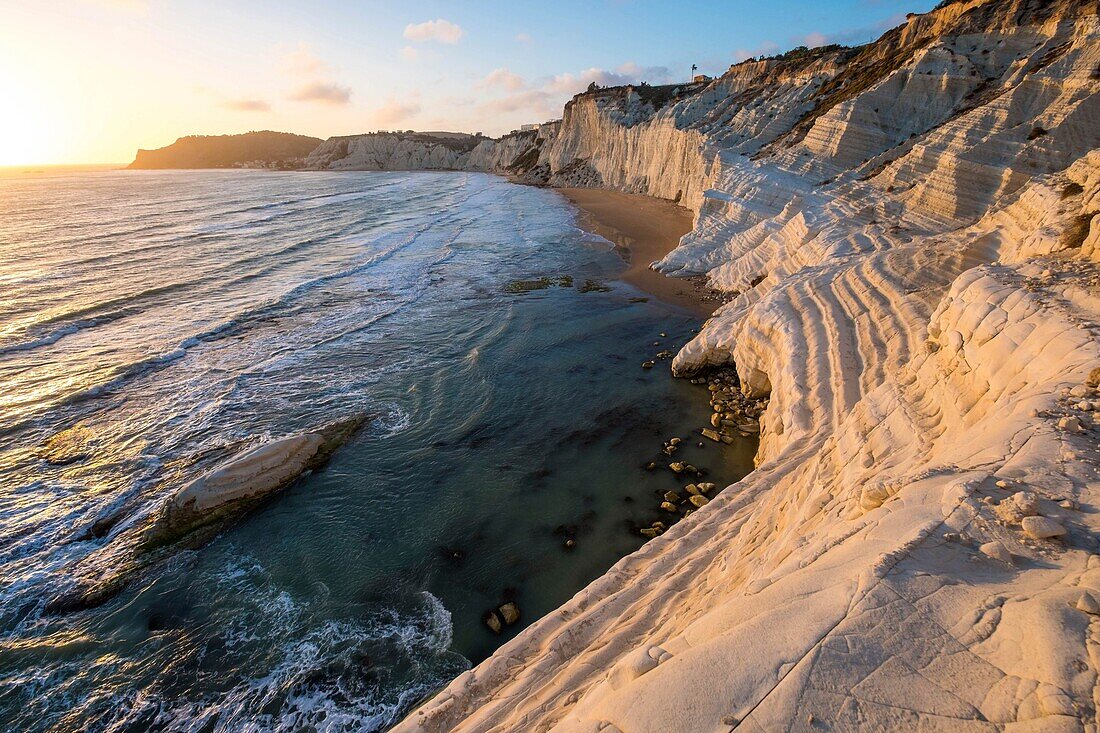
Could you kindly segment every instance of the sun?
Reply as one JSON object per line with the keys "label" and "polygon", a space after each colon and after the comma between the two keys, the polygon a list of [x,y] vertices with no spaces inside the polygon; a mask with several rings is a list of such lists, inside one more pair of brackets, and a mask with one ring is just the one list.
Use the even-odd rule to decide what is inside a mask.
{"label": "sun", "polygon": [[9,67],[0,66],[0,93],[4,95],[5,104],[0,113],[0,166],[15,166],[29,164],[58,163],[64,142],[59,138],[58,110],[45,93],[27,76],[14,73]]}

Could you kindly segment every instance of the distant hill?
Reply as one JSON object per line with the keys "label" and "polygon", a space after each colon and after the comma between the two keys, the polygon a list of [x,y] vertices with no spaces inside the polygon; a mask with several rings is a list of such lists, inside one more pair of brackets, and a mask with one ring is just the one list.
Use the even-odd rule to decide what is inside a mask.
{"label": "distant hill", "polygon": [[321,143],[322,139],[288,133],[268,131],[255,131],[243,134],[211,136],[188,136],[179,138],[175,143],[155,150],[138,150],[135,160],[129,165],[129,169],[185,169],[247,167],[295,167],[296,160],[305,158]]}

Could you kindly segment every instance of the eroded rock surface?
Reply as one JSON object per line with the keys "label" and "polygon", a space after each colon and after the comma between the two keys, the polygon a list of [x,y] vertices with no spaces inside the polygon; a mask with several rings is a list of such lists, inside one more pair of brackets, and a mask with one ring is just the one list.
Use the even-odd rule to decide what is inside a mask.
{"label": "eroded rock surface", "polygon": [[[648,543],[411,714],[397,731],[658,731],[895,730],[1042,731],[1096,730],[1100,665],[1097,432],[1094,418],[1100,351],[1100,26],[1095,1],[959,0],[911,19],[873,44],[737,65],[716,81],[655,107],[632,98],[630,90],[578,96],[558,124],[531,137],[525,174],[547,182],[607,186],[679,199],[697,211],[695,228],[658,266],[666,272],[702,274],[732,298],[672,363],[676,373],[732,364],[749,394],[768,397],[757,470]],[[1065,528],[1063,535],[1027,532],[1029,525]]]}

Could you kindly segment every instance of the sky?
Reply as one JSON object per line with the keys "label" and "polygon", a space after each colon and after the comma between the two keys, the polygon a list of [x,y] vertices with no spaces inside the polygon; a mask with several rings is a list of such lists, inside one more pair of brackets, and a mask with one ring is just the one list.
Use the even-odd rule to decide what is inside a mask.
{"label": "sky", "polygon": [[929,11],[936,0],[712,0],[693,2],[634,0],[442,1],[312,0],[0,0],[0,165],[126,163],[138,148],[160,148],[187,134],[224,134],[269,129],[321,137],[397,129],[479,131],[496,137],[523,124],[560,117],[562,104],[589,84],[671,83],[689,79],[692,65],[714,76],[746,57],[780,52],[795,46],[868,42],[904,20],[905,13]]}

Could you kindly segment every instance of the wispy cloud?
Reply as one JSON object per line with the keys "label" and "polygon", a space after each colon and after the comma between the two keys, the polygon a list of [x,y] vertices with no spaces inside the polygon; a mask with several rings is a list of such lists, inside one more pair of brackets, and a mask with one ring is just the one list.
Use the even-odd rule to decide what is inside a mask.
{"label": "wispy cloud", "polygon": [[282,58],[282,65],[286,72],[293,74],[307,76],[319,74],[327,70],[327,65],[313,53],[309,44],[299,42],[295,50],[285,53]]}
{"label": "wispy cloud", "polygon": [[814,48],[826,45],[829,41],[828,36],[823,33],[817,32],[812,32],[803,37],[801,45],[805,45],[810,48]]}
{"label": "wispy cloud", "polygon": [[584,90],[592,82],[602,86],[618,86],[639,83],[643,81],[653,84],[666,84],[684,80],[674,78],[667,67],[661,66],[642,67],[633,62],[628,62],[613,70],[606,70],[595,66],[577,73],[565,73],[554,76],[552,80],[545,85],[548,91],[572,95]]}
{"label": "wispy cloud", "polygon": [[486,76],[479,84],[479,86],[488,87],[498,87],[510,91],[517,91],[525,87],[526,83],[522,76],[514,73],[504,67],[496,69]]}
{"label": "wispy cloud", "polygon": [[351,88],[334,83],[326,82],[311,82],[300,87],[291,94],[290,99],[295,101],[312,102],[334,105],[345,105],[350,102],[351,94]]}
{"label": "wispy cloud", "polygon": [[404,30],[404,38],[416,42],[424,42],[433,41],[446,44],[456,44],[464,36],[464,31],[460,26],[445,19],[437,19],[415,24],[408,24]]}
{"label": "wispy cloud", "polygon": [[282,68],[285,74],[298,78],[297,86],[287,97],[293,101],[312,102],[330,105],[345,105],[349,103],[352,91],[350,87],[338,83],[331,79],[331,66],[316,55],[309,44],[300,42],[293,50],[284,53],[280,59]]}
{"label": "wispy cloud", "polygon": [[236,99],[223,101],[221,106],[228,109],[245,112],[265,112],[270,111],[271,107],[269,103],[260,99]]}
{"label": "wispy cloud", "polygon": [[401,51],[402,58],[408,61],[416,61],[419,57],[419,53],[417,49],[411,46],[404,46]]}
{"label": "wispy cloud", "polygon": [[84,0],[86,3],[110,9],[141,14],[146,14],[149,10],[149,6],[147,0]]}
{"label": "wispy cloud", "polygon": [[754,49],[740,48],[734,51],[733,58],[735,62],[740,62],[753,57],[774,55],[782,49],[778,44],[770,40],[763,42]]}
{"label": "wispy cloud", "polygon": [[665,84],[683,80],[675,78],[667,67],[659,66],[643,67],[631,61],[611,70],[594,67],[578,72],[566,72],[550,77],[545,77],[531,82],[503,67],[496,69],[479,82],[477,87],[498,90],[503,94],[480,104],[482,113],[501,115],[521,112],[530,119],[545,119],[559,114],[564,103],[575,94],[582,91],[592,82],[602,86],[615,86],[639,83],[643,81],[653,84]]}
{"label": "wispy cloud", "polygon": [[405,122],[420,113],[421,108],[418,102],[414,100],[410,100],[403,102],[391,97],[382,105],[370,112],[370,118],[374,124],[386,127],[394,126],[398,123]]}

